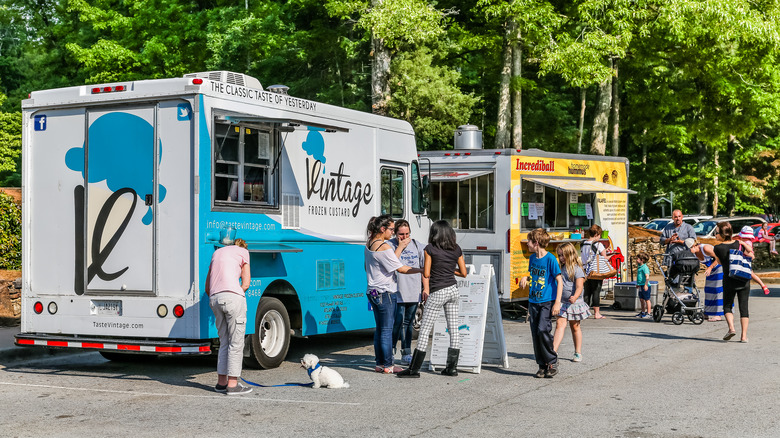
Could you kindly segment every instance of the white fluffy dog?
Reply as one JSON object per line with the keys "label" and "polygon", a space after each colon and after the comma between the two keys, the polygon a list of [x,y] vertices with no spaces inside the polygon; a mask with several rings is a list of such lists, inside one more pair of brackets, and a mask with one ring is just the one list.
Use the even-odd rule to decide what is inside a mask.
{"label": "white fluffy dog", "polygon": [[349,388],[349,385],[338,372],[330,368],[320,365],[318,357],[312,354],[305,354],[301,360],[301,367],[306,368],[311,379],[314,383],[313,388],[327,387],[330,388]]}

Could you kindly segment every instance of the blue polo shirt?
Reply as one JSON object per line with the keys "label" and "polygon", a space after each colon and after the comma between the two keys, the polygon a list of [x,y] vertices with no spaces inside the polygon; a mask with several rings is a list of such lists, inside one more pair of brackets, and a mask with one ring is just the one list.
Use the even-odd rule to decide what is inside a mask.
{"label": "blue polo shirt", "polygon": [[560,267],[557,260],[549,251],[544,257],[538,258],[536,254],[532,254],[529,260],[529,271],[531,275],[531,281],[529,295],[529,303],[543,303],[555,300],[555,295],[557,292],[557,284],[556,277],[561,274]]}

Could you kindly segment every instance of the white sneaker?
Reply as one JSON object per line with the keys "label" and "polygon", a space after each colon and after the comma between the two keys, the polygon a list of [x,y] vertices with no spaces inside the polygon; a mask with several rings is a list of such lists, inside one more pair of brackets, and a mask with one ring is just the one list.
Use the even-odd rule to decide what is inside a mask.
{"label": "white sneaker", "polygon": [[582,361],[582,357],[581,353],[576,353],[575,351],[572,361],[575,362],[580,362]]}

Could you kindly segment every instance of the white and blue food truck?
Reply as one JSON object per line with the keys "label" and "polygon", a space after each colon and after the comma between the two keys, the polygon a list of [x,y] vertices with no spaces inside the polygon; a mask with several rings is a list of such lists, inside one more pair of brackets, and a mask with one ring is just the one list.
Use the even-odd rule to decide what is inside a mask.
{"label": "white and blue food truck", "polygon": [[23,101],[23,255],[22,326],[16,345],[94,349],[112,360],[128,353],[165,354],[209,354],[216,346],[218,337],[203,285],[213,252],[231,238],[246,239],[251,258],[251,285],[247,293],[248,314],[246,359],[264,368],[276,367],[285,359],[291,335],[308,336],[374,327],[374,319],[365,296],[364,246],[366,225],[371,217],[386,213],[409,220],[415,237],[425,241],[430,222],[426,215],[414,134],[407,122],[293,97],[281,86],[263,88],[257,79],[234,72],[191,73],[181,78],[121,82],[36,91]]}

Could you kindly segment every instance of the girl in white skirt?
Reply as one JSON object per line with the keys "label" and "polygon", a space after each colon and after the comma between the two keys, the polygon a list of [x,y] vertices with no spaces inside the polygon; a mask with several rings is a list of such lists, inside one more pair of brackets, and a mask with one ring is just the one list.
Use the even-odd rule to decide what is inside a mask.
{"label": "girl in white skirt", "polygon": [[574,246],[569,242],[558,245],[557,252],[558,260],[561,267],[561,273],[563,284],[560,313],[557,318],[553,342],[553,348],[557,352],[565,333],[565,328],[567,320],[571,330],[575,350],[573,361],[579,363],[582,359],[581,349],[582,345],[582,334],[580,326],[580,321],[588,318],[590,314],[590,308],[585,302],[582,295],[584,284],[586,278],[581,260]]}

